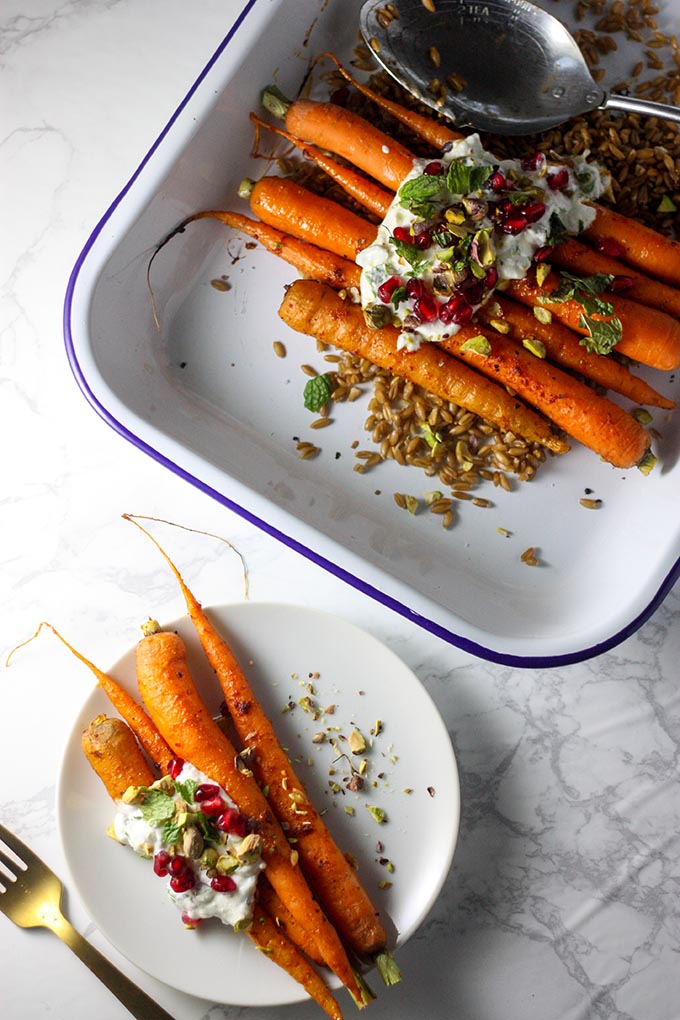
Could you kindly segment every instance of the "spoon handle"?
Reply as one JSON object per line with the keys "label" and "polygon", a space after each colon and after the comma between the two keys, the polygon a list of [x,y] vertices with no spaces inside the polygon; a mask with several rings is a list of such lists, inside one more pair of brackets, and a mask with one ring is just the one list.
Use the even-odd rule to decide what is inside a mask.
{"label": "spoon handle", "polygon": [[680,123],[680,107],[618,94],[610,94],[603,105],[605,109],[617,109],[633,113],[637,113],[669,120]]}

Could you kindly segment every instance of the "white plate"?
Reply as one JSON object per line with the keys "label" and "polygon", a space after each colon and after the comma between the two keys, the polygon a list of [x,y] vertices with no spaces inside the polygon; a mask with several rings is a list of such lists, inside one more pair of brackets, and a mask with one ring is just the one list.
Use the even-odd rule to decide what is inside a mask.
{"label": "white plate", "polygon": [[[67,350],[77,381],[97,412],[125,438],[210,495],[342,579],[449,642],[486,659],[529,666],[554,666],[596,655],[630,635],[660,602],[678,576],[680,551],[679,429],[665,414],[656,413],[658,468],[646,479],[639,471],[617,471],[578,445],[564,458],[550,462],[533,482],[510,494],[498,488],[481,492],[496,504],[488,510],[462,503],[455,528],[445,532],[434,514],[408,515],[393,503],[394,491],[421,496],[433,485],[421,472],[387,463],[364,476],[354,472],[353,440],[369,446],[363,427],[367,398],[334,409],[334,426],[321,432],[308,428],[313,416],[302,407],[303,362],[328,370],[311,341],[283,327],[277,314],[284,286],[296,276],[292,269],[262,250],[251,250],[219,224],[202,220],[168,245],[154,263],[152,279],[163,328],[159,336],[153,323],[145,273],[149,253],[183,218],[197,210],[235,204],[239,181],[265,172],[263,161],[249,159],[253,131],[248,118],[270,77],[288,94],[296,93],[313,55],[329,47],[348,61],[356,38],[360,0],[251,1],[139,168],[98,225],[73,270],[64,307]],[[317,442],[323,452],[311,462],[298,459],[294,436]],[[657,387],[680,400],[680,379],[658,377]],[[578,502],[588,489],[603,502],[599,511],[585,510]],[[537,547],[542,566],[529,568],[519,557],[530,546]],[[289,352],[285,361],[272,355],[272,341],[284,340]],[[232,289],[220,293],[209,282],[227,275]],[[677,15],[680,0],[670,0]]]}
{"label": "white plate", "polygon": [[[460,807],[457,769],[448,733],[434,704],[414,674],[386,646],[353,625],[322,612],[282,604],[246,603],[209,610],[231,644],[294,762],[299,754],[305,764],[297,766],[316,806],[328,809],[325,819],[340,846],[357,857],[359,873],[388,930],[396,932],[397,947],[412,935],[432,906],[449,871],[457,837]],[[57,805],[59,827],[72,880],[95,923],[120,952],[147,973],[184,992],[224,1004],[266,1006],[303,1001],[305,993],[295,981],[255,950],[250,941],[211,921],[193,932],[186,931],[149,864],[105,835],[115,809],[79,747],[81,730],[99,713],[115,714],[100,687],[88,697],[68,741],[58,784]],[[378,786],[369,792],[333,794],[328,784],[344,775],[343,762],[336,763],[337,775],[329,778],[333,755],[330,743],[314,744],[311,737],[322,725],[299,707],[282,713],[290,699],[297,702],[312,681],[320,704],[337,706],[326,722],[348,733],[353,723],[367,736],[378,718],[385,724],[369,753],[369,769]],[[185,639],[191,671],[208,707],[216,713],[223,698],[187,618],[167,624]],[[133,648],[109,672],[132,693],[136,694]],[[375,804],[387,811],[387,821],[379,826],[364,804]],[[394,862],[394,873],[388,873],[380,855]],[[380,880],[393,881],[390,888],[378,889]],[[348,804],[356,808],[354,817],[343,810]],[[382,855],[376,852],[377,840],[384,844]],[[370,982],[379,991],[375,974]]]}

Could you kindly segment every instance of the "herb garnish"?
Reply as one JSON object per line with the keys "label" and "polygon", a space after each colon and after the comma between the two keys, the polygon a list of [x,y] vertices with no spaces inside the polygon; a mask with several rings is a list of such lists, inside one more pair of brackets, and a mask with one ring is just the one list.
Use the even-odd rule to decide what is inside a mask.
{"label": "herb garnish", "polygon": [[[561,303],[572,300],[577,302],[584,308],[584,314],[580,317],[579,327],[588,331],[588,335],[582,338],[580,342],[589,352],[608,355],[622,338],[622,324],[619,318],[614,315],[614,308],[611,302],[603,300],[599,295],[605,291],[614,278],[611,274],[597,273],[587,277],[579,277],[563,270],[557,289],[539,299],[546,303]],[[594,315],[607,317],[605,321],[593,318]]]}
{"label": "herb garnish", "polygon": [[333,390],[333,382],[330,374],[323,374],[310,378],[306,383],[303,394],[305,408],[313,412],[318,412],[331,398]]}

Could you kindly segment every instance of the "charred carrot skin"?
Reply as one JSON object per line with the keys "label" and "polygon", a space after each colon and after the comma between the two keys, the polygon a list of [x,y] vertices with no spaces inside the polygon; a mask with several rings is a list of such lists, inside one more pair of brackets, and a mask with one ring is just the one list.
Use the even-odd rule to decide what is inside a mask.
{"label": "charred carrot skin", "polygon": [[414,382],[438,396],[464,407],[502,429],[522,436],[529,441],[539,443],[556,453],[565,453],[569,446],[555,434],[551,425],[500,386],[493,383],[433,344],[423,344],[416,353],[397,349],[398,330],[390,325],[375,331],[366,325],[361,309],[356,305],[342,299],[334,292],[313,280],[298,280],[289,287],[279,310],[280,317],[294,330],[310,335],[367,359],[377,365]]}
{"label": "charred carrot skin", "polygon": [[542,412],[572,437],[617,468],[628,468],[638,464],[650,445],[650,436],[642,426],[619,406],[606,398],[596,395],[590,387],[493,330],[481,330],[488,345],[482,354],[466,343],[481,331],[468,325],[450,338],[440,341],[444,349],[460,357],[483,373],[502,382]]}
{"label": "charred carrot skin", "polygon": [[496,293],[491,301],[481,307],[477,316],[487,327],[497,323],[509,328],[511,336],[520,343],[526,341],[530,344],[537,339],[545,347],[548,358],[567,369],[580,375],[639,404],[671,409],[675,406],[674,402],[658,392],[644,380],[634,374],[623,364],[611,357],[600,355],[587,350],[578,336],[558,321],[542,322],[536,318],[531,309],[507,298],[500,293]]}
{"label": "charred carrot skin", "polygon": [[263,854],[270,882],[296,919],[313,935],[328,965],[348,989],[359,1006],[364,1004],[363,994],[339,937],[313,897],[289,843],[270,806],[254,779],[238,769],[236,749],[217,725],[200,698],[187,664],[184,644],[178,635],[160,631],[146,635],[137,646],[137,677],[141,696],[155,725],[177,756],[192,763],[226,790],[241,812],[252,818],[263,838]]}

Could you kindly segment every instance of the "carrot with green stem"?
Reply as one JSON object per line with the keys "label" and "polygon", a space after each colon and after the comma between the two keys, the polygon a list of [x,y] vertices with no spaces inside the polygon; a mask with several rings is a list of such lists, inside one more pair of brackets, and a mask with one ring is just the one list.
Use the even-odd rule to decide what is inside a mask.
{"label": "carrot with green stem", "polygon": [[[330,150],[366,172],[386,187],[396,192],[413,167],[415,155],[363,117],[337,105],[305,99],[289,100],[273,85],[263,92],[263,103],[272,115],[284,119],[287,131],[306,142]],[[594,241],[613,240],[620,246],[623,260],[645,273],[672,285],[680,286],[680,243],[599,203],[593,203],[596,213],[595,220],[583,233],[584,238]],[[391,103],[389,112],[414,130],[422,138],[426,137],[407,108]],[[458,141],[461,135],[440,125],[442,145]]]}
{"label": "carrot with green stem", "polygon": [[145,635],[137,646],[137,681],[142,699],[155,725],[178,757],[192,763],[226,791],[244,815],[250,818],[263,840],[263,855],[269,880],[293,915],[313,936],[327,964],[350,992],[360,1008],[367,1003],[366,990],[362,988],[337,933],[314,898],[299,866],[296,851],[292,848],[269,803],[253,777],[238,769],[236,749],[211,716],[198,693],[186,660],[186,649],[179,635],[161,631],[153,620],[145,628]]}
{"label": "carrot with green stem", "polygon": [[389,325],[379,329],[369,329],[359,306],[343,299],[329,288],[312,280],[298,280],[289,287],[279,310],[280,317],[293,329],[365,358],[376,365],[413,382],[437,396],[465,408],[504,431],[519,435],[528,441],[538,443],[555,453],[565,453],[569,448],[568,444],[556,434],[552,425],[501,386],[472,369],[440,348],[438,344],[424,343],[415,353],[397,349],[398,329]]}
{"label": "carrot with green stem", "polygon": [[323,909],[350,950],[362,959],[374,962],[386,984],[395,984],[399,979],[399,972],[387,948],[387,937],[377,912],[360,882],[357,874],[335,842],[306,792],[259,701],[231,649],[184,581],[178,569],[156,539],[132,515],[124,515],[152,541],[166,561],[178,583],[204,652],[220,684],[233,725],[244,746],[254,747],[255,751],[249,764],[260,786],[268,789],[268,800],[289,837],[295,839],[301,867]]}
{"label": "carrot with green stem", "polygon": [[517,341],[531,348],[537,340],[545,350],[547,357],[559,365],[639,404],[671,409],[675,406],[674,402],[658,392],[644,380],[630,371],[628,367],[614,358],[589,351],[582,343],[580,337],[558,321],[542,321],[536,318],[532,309],[508,298],[500,292],[496,292],[490,301],[480,307],[477,313],[478,320],[487,326],[508,333]]}
{"label": "carrot with green stem", "polygon": [[362,117],[345,108],[329,102],[325,103],[306,99],[289,100],[273,85],[263,92],[263,105],[273,116],[284,120],[286,130],[295,137],[341,156],[392,191],[396,191],[413,168],[415,155],[404,146]]}
{"label": "carrot with green stem", "polygon": [[[121,800],[129,789],[150,788],[155,778],[130,727],[122,720],[101,715],[90,723],[81,736],[81,745],[89,763],[102,782],[114,802]],[[252,925],[243,929],[255,946],[305,988],[307,992],[324,1010],[331,1020],[343,1020],[340,1007],[321,977],[279,927],[267,909],[260,894],[261,875],[258,881],[258,896],[253,908]]]}
{"label": "carrot with green stem", "polygon": [[[312,145],[308,145],[281,128],[266,122],[252,112],[249,117],[258,129],[263,128],[285,139],[300,150],[303,156],[312,162],[344,190],[346,194],[376,216],[383,218],[393,198],[393,194],[383,188],[365,176],[331,158],[327,153]],[[257,138],[254,146],[257,148]]]}

